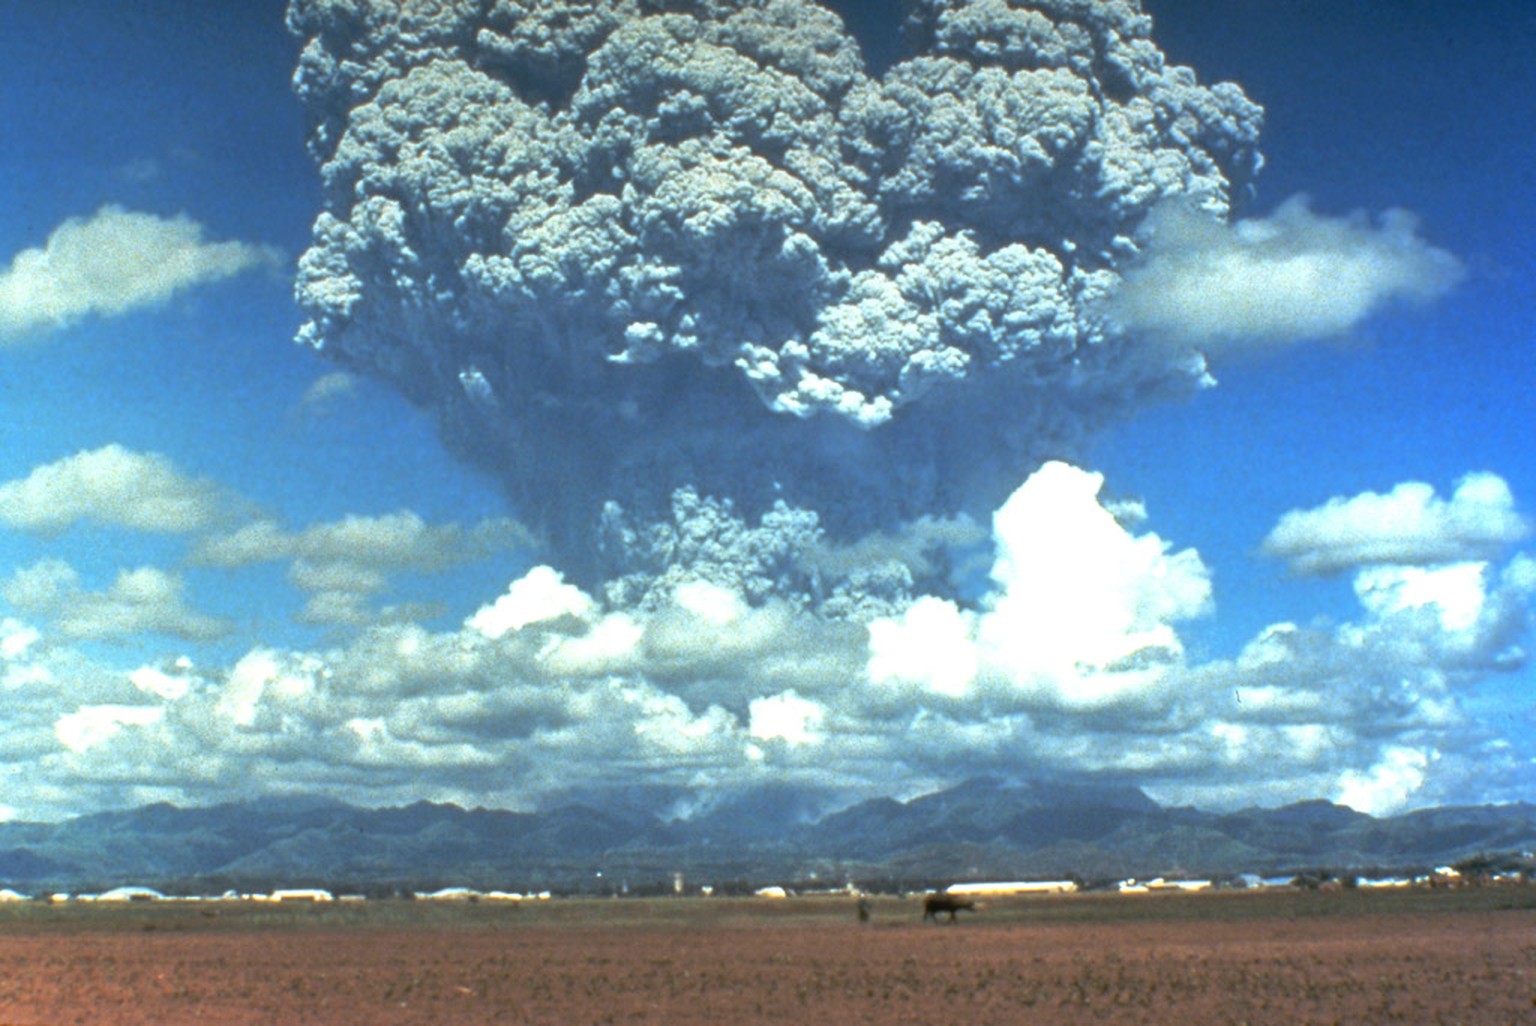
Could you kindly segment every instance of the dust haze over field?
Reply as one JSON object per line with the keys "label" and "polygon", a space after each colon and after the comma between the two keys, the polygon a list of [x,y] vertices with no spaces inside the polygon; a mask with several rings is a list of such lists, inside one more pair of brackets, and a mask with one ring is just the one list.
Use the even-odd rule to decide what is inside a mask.
{"label": "dust haze over field", "polygon": [[[1233,83],[1206,84],[1159,53],[1149,19],[1131,2],[918,0],[905,6],[905,56],[876,71],[834,10],[802,0],[614,0],[608,3],[351,3],[293,0],[288,25],[305,43],[295,78],[326,197],[298,278],[303,342],[344,367],[385,380],[434,413],[451,449],[496,477],[543,562],[454,632],[379,631],[316,666],[292,661],[278,671],[336,690],[348,676],[403,704],[346,720],[355,764],[408,760],[475,793],[497,779],[530,797],[575,786],[739,787],[772,778],[842,793],[913,792],[980,771],[1130,775],[1182,801],[1331,796],[1375,812],[1449,791],[1498,745],[1458,709],[1458,692],[1515,664],[1536,571],[1525,556],[1503,559],[1528,527],[1497,475],[1470,476],[1449,499],[1419,484],[1293,514],[1264,544],[1299,573],[1358,573],[1359,619],[1334,626],[1273,625],[1232,660],[1192,661],[1177,625],[1213,612],[1210,567],[1142,526],[1150,513],[1080,467],[1088,441],[1152,403],[1195,396],[1227,355],[1344,333],[1387,302],[1432,300],[1460,280],[1461,262],[1425,242],[1404,210],[1329,219],[1295,198],[1266,217],[1243,217],[1259,171],[1260,109]],[[1352,516],[1372,501],[1397,517]]]}

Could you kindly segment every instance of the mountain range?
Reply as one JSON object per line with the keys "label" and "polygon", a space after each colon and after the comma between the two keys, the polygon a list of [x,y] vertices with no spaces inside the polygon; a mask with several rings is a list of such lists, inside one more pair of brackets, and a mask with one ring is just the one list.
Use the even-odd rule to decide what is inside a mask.
{"label": "mountain range", "polygon": [[906,801],[882,798],[816,816],[816,795],[781,786],[750,791],[684,819],[666,820],[636,804],[573,803],[529,814],[432,803],[370,810],[319,798],[282,798],[183,809],[162,803],[50,823],[0,823],[0,885],[27,892],[88,891],[133,883],[182,894],[308,886],[379,895],[451,886],[588,893],[650,893],[706,884],[727,892],[773,883],[913,887],[966,879],[1076,879],[1087,884],[1131,877],[1221,877],[1318,872],[1373,874],[1417,871],[1482,857],[1521,855],[1536,849],[1536,804],[1442,807],[1377,818],[1323,800],[1220,814],[1158,804],[1137,788],[1088,782],[1017,783],[980,779]]}

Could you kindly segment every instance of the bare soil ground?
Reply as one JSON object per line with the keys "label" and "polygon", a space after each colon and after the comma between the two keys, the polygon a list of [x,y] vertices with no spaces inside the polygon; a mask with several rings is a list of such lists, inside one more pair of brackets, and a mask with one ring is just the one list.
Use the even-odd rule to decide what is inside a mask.
{"label": "bare soil ground", "polygon": [[292,909],[182,904],[104,908],[0,907],[0,1026],[236,1024],[653,1024],[715,1026],[886,1024],[1275,1024],[1536,1024],[1536,896],[1523,887],[1518,895],[1072,897],[998,902],[955,924],[922,924],[916,900],[877,899],[870,924],[858,924],[851,899],[615,901],[555,901],[522,908],[385,903]]}

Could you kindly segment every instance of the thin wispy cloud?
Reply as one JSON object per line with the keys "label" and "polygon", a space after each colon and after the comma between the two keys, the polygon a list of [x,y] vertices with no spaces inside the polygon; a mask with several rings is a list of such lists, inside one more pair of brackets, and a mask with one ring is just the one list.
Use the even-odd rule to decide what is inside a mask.
{"label": "thin wispy cloud", "polygon": [[122,571],[103,591],[85,589],[76,570],[61,560],[49,559],[16,571],[0,584],[0,595],[21,613],[46,620],[57,634],[68,640],[122,640],[155,633],[187,641],[212,641],[227,635],[232,627],[222,620],[198,612],[186,603],[184,582],[179,575],[149,566]]}
{"label": "thin wispy cloud", "polygon": [[410,510],[378,516],[352,516],[294,531],[270,519],[253,520],[232,531],[204,536],[193,545],[188,559],[195,565],[232,570],[273,562],[289,562],[288,579],[309,597],[298,619],[304,623],[355,627],[427,616],[434,607],[415,603],[375,609],[371,603],[390,588],[395,574],[436,574],[533,543],[523,527],[508,518],[490,518],[467,527],[457,524],[430,524]]}
{"label": "thin wispy cloud", "polygon": [[358,398],[359,379],[356,375],[346,371],[334,371],[325,374],[314,380],[304,392],[292,412],[292,416],[302,419],[312,419],[334,412],[342,403]]}
{"label": "thin wispy cloud", "polygon": [[312,564],[336,564],[394,570],[438,571],[531,541],[526,531],[509,518],[486,519],[467,528],[456,523],[429,524],[417,513],[406,510],[377,516],[355,515],[293,531],[270,519],[255,520],[231,532],[207,537],[194,548],[192,561],[205,566],[239,567],[263,562],[299,559]]}

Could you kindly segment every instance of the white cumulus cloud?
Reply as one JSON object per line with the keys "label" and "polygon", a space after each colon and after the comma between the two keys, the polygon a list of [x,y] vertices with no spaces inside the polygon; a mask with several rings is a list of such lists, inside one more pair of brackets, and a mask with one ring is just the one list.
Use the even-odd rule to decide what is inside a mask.
{"label": "white cumulus cloud", "polygon": [[1386,494],[1367,492],[1350,498],[1336,497],[1318,508],[1287,512],[1263,542],[1265,553],[1286,560],[1293,572],[1304,575],[1325,575],[1369,565],[1428,565],[1489,558],[1529,535],[1529,522],[1519,513],[1507,483],[1496,474],[1484,472],[1464,476],[1449,499],[1440,498],[1429,483],[1403,482]]}
{"label": "white cumulus cloud", "polygon": [[232,499],[211,482],[186,477],[168,458],[156,453],[137,453],[114,443],[98,449],[85,451],[36,468],[26,477],[0,484],[0,524],[17,530],[55,533],[81,521],[145,531],[175,533],[194,531],[214,526],[232,506]]}
{"label": "white cumulus cloud", "polygon": [[1098,499],[1103,477],[1060,462],[1047,463],[1015,491],[994,517],[995,560],[991,573],[995,588],[978,611],[965,611],[949,600],[924,595],[897,617],[880,618],[870,623],[868,674],[873,682],[914,684],[933,694],[962,699],[979,677],[1047,704],[1079,708],[1104,705],[1159,685],[1184,651],[1173,623],[1205,614],[1212,604],[1209,572],[1194,550],[1172,551],[1156,534],[1134,534]]}
{"label": "white cumulus cloud", "polygon": [[825,710],[817,703],[801,697],[794,690],[754,700],[750,703],[748,731],[753,738],[760,740],[780,739],[792,745],[802,745],[816,740],[825,717]]}
{"label": "white cumulus cloud", "polygon": [[165,712],[163,707],[112,705],[84,706],[60,717],[55,725],[55,733],[61,745],[74,752],[81,752],[107,741],[128,725],[150,725],[160,722]]}
{"label": "white cumulus cloud", "polygon": [[998,590],[980,624],[979,639],[1012,681],[1042,680],[1083,701],[1098,702],[1150,680],[1139,671],[1183,653],[1173,623],[1208,613],[1212,599],[1209,572],[1194,549],[1174,552],[1156,534],[1131,534],[1098,500],[1103,477],[1062,463],[1047,463],[1016,491],[994,517],[998,552],[992,575]]}
{"label": "white cumulus cloud", "polygon": [[1374,223],[1363,213],[1336,219],[1311,212],[1305,198],[1294,198],[1267,218],[1238,221],[1228,225],[1171,205],[1155,214],[1143,264],[1129,272],[1111,303],[1112,313],[1128,328],[1203,347],[1325,338],[1344,335],[1393,300],[1423,301],[1437,297],[1459,282],[1464,272],[1458,259],[1421,239],[1415,217],[1400,209],[1386,212]]}
{"label": "white cumulus cloud", "polygon": [[178,292],[201,283],[223,279],[255,268],[275,266],[281,259],[276,249],[239,242],[209,242],[202,226],[185,215],[168,218],[109,205],[87,218],[69,219],[57,228],[42,247],[20,251],[0,275],[0,344],[64,327],[90,314],[111,315],[162,302]]}
{"label": "white cumulus cloud", "polygon": [[42,638],[40,633],[31,626],[10,618],[0,620],[0,660],[10,661],[19,659]]}
{"label": "white cumulus cloud", "polygon": [[466,621],[466,626],[493,640],[531,625],[568,616],[582,618],[593,610],[592,600],[579,589],[565,582],[559,573],[547,566],[536,566],[509,587],[508,591],[494,602],[481,608]]}
{"label": "white cumulus cloud", "polygon": [[1391,746],[1384,751],[1380,760],[1366,770],[1350,770],[1343,775],[1335,800],[1358,811],[1373,815],[1391,814],[1400,810],[1424,782],[1431,758],[1422,751],[1402,746]]}
{"label": "white cumulus cloud", "polygon": [[[1331,796],[1374,812],[1434,803],[1466,793],[1515,798],[1528,775],[1521,751],[1500,748],[1466,702],[1486,680],[1519,664],[1536,578],[1530,558],[1420,566],[1365,565],[1356,577],[1357,615],[1341,624],[1273,624],[1231,659],[1194,660],[1179,639],[1184,620],[1210,611],[1210,573],[1198,556],[1150,533],[1135,505],[1105,501],[1099,475],[1053,463],[1019,487],[994,518],[992,592],[974,601],[922,594],[866,625],[772,596],[751,600],[742,586],[689,580],[647,605],[621,605],[578,588],[548,566],[535,567],[455,628],[377,622],[311,651],[260,645],[231,660],[168,658],[121,670],[99,664],[72,645],[89,610],[129,586],[88,594],[68,565],[42,562],[5,580],[3,595],[40,625],[4,622],[2,746],[27,758],[26,776],[0,768],[8,803],[28,817],[52,811],[64,796],[81,806],[130,800],[192,800],[312,786],[369,805],[427,799],[526,807],[615,786],[685,788],[702,799],[764,782],[810,785],[855,797],[917,792],[985,773],[1132,777],[1161,801],[1221,809]],[[139,573],[139,596],[174,595],[174,579]],[[296,532],[278,531],[290,556]]]}
{"label": "white cumulus cloud", "polygon": [[1486,563],[1462,563],[1428,568],[1420,567],[1378,566],[1362,569],[1356,577],[1355,590],[1363,606],[1379,617],[1385,617],[1408,610],[1431,609],[1445,631],[1465,631],[1475,626],[1482,612],[1486,597],[1485,581]]}
{"label": "white cumulus cloud", "polygon": [[869,678],[877,684],[904,683],[916,684],[936,694],[957,698],[962,697],[970,690],[979,670],[980,659],[974,637],[974,618],[948,600],[924,595],[911,604],[899,618],[878,619],[869,625]]}

